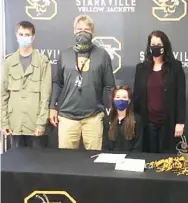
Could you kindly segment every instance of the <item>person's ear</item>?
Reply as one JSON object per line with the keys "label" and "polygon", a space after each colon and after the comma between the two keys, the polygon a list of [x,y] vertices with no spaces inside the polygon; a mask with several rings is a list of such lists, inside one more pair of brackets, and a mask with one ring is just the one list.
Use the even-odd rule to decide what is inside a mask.
{"label": "person's ear", "polygon": [[95,32],[90,33],[92,34],[92,38],[96,37],[95,36]]}
{"label": "person's ear", "polygon": [[35,35],[33,35],[32,38],[33,41],[35,39]]}

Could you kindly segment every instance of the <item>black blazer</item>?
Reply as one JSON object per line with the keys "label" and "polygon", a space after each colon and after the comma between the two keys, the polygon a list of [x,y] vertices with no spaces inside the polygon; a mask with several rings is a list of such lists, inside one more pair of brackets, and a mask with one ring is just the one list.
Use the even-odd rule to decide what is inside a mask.
{"label": "black blazer", "polygon": [[[180,61],[176,60],[170,63],[164,63],[163,66],[164,71],[163,72],[164,94],[165,118],[166,134],[168,138],[165,142],[166,142],[167,148],[171,148],[173,143],[174,136],[175,124],[185,124],[186,116],[186,91],[185,74]],[[134,85],[134,96],[133,100],[134,106],[134,111],[141,115],[142,120],[144,125],[146,125],[148,121],[147,98],[147,87],[146,87],[148,75],[152,72],[152,64],[145,62],[137,65],[136,70]]]}

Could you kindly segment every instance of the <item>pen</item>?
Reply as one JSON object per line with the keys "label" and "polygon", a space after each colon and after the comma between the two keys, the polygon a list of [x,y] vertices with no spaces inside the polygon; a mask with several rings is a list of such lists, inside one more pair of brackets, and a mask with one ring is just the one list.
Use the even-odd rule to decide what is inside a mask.
{"label": "pen", "polygon": [[93,158],[99,156],[101,154],[97,154],[92,156],[89,158]]}

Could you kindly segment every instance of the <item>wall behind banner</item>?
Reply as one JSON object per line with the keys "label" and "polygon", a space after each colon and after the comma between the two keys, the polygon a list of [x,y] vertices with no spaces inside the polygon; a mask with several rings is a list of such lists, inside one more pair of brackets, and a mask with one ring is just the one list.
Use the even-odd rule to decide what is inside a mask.
{"label": "wall behind banner", "polygon": [[[96,35],[94,39],[94,43],[105,48],[111,56],[113,64],[115,78],[117,84],[129,84],[132,88],[136,64],[144,59],[143,56],[146,46],[147,37],[150,32],[157,29],[164,31],[169,37],[172,43],[175,57],[182,61],[186,75],[187,87],[188,85],[188,30],[187,25],[188,21],[187,6],[186,0],[178,0],[174,2],[169,1],[165,3],[159,3],[162,1],[156,0],[100,0],[48,0],[35,2],[34,0],[6,0],[5,4],[6,14],[6,54],[13,52],[17,49],[17,45],[15,35],[15,29],[16,23],[22,20],[27,20],[32,22],[36,27],[36,32],[35,47],[42,53],[46,54],[51,58],[52,68],[56,65],[59,52],[60,49],[64,49],[74,44],[73,27],[73,22],[75,17],[80,14],[89,14],[95,23],[95,31]],[[186,133],[188,136],[188,122],[187,120]],[[188,97],[188,87],[187,89],[187,99]],[[188,107],[187,109],[187,119],[188,117]]]}

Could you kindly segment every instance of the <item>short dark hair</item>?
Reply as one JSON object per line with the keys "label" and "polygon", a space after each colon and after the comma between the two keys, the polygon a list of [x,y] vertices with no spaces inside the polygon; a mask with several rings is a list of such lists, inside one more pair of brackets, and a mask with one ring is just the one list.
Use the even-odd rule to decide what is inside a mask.
{"label": "short dark hair", "polygon": [[31,22],[27,21],[22,21],[18,23],[16,27],[16,30],[18,30],[18,28],[22,27],[26,29],[31,29],[33,35],[35,35],[35,27]]}

